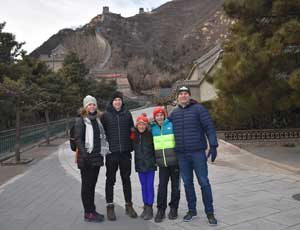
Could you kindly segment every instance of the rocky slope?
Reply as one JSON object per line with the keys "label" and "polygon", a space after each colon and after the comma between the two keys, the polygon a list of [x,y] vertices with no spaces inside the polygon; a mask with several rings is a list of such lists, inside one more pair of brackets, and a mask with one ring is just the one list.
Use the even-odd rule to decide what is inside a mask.
{"label": "rocky slope", "polygon": [[49,54],[58,44],[62,44],[68,50],[76,51],[85,62],[89,68],[104,69],[124,69],[132,57],[136,56],[145,58],[150,60],[162,70],[171,73],[176,73],[191,64],[192,62],[218,43],[226,36],[226,32],[230,21],[224,17],[222,10],[222,4],[223,0],[173,0],[159,7],[151,12],[142,13],[128,18],[123,18],[119,14],[107,13],[94,17],[90,22],[80,29],[75,30],[65,29],[50,38],[38,48],[32,52],[32,56],[37,57],[42,54]]}

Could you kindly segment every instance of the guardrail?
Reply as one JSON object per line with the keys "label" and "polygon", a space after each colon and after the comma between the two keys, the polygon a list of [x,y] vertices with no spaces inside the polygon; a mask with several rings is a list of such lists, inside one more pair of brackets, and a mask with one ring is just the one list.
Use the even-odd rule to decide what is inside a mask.
{"label": "guardrail", "polygon": [[242,130],[222,131],[218,131],[218,137],[225,140],[226,141],[242,141],[240,142],[247,141],[270,141],[283,140],[296,139],[300,139],[300,129],[263,129],[261,130]]}
{"label": "guardrail", "polygon": [[[21,148],[40,141],[46,138],[47,128],[47,124],[45,123],[41,123],[43,124],[40,124],[29,126],[22,127],[21,130],[20,142]],[[16,130],[13,129],[9,130],[5,130],[0,132],[0,157],[7,154],[7,153],[12,152],[14,151],[16,140],[15,131]],[[64,120],[61,120],[50,122],[49,131],[49,136],[51,137],[57,134],[64,132],[68,128],[67,125],[67,119],[62,119]],[[74,121],[74,119],[70,119],[69,126],[71,126]]]}

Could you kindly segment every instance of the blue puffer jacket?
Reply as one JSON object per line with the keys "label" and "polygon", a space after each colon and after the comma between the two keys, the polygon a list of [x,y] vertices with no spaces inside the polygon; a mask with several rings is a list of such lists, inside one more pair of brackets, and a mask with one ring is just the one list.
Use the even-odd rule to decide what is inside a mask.
{"label": "blue puffer jacket", "polygon": [[175,149],[176,153],[182,154],[183,153],[190,153],[199,152],[207,149],[207,145],[206,136],[211,148],[217,148],[218,145],[216,133],[214,126],[209,113],[207,109],[192,99],[189,104],[184,108],[179,105],[174,109],[169,118],[172,121],[174,130],[176,146]]}

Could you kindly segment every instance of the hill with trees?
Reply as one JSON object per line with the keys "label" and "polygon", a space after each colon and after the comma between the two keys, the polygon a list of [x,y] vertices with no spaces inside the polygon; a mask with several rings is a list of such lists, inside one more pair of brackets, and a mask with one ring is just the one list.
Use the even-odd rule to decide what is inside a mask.
{"label": "hill with trees", "polygon": [[[32,52],[31,56],[36,57],[42,54],[49,54],[56,47],[61,44],[69,50],[76,52],[79,56],[90,69],[99,68],[99,61],[101,58],[97,54],[101,53],[101,48],[91,48],[96,46],[96,36],[101,35],[109,44],[111,48],[111,56],[104,70],[122,70],[126,71],[129,64],[137,59],[143,59],[143,62],[149,63],[157,68],[156,74],[149,73],[151,81],[145,81],[142,85],[147,88],[147,83],[155,82],[156,85],[159,81],[159,77],[167,75],[172,81],[186,76],[194,60],[198,58],[226,37],[227,29],[231,21],[225,17],[222,8],[223,0],[172,0],[152,11],[138,14],[132,17],[125,18],[118,14],[110,13],[106,13],[96,16],[86,25],[76,30],[64,29],[50,38],[38,48]],[[136,86],[133,79],[132,84],[134,90]],[[138,76],[131,76],[135,78]]]}

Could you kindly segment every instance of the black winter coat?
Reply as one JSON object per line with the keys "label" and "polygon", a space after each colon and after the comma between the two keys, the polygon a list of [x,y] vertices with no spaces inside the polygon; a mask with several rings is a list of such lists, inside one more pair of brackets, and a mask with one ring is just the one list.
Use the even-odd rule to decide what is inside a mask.
{"label": "black winter coat", "polygon": [[131,152],[132,150],[132,142],[130,139],[130,134],[132,127],[134,127],[133,119],[131,114],[129,111],[125,110],[124,106],[122,106],[121,111],[117,112],[113,107],[111,104],[108,107],[106,112],[102,115],[101,120],[103,126],[105,130],[107,139],[109,143],[109,147],[111,152],[113,153],[120,152]]}
{"label": "black winter coat", "polygon": [[134,132],[134,138],[133,142],[134,152],[135,168],[136,172],[144,172],[156,170],[155,154],[153,140],[151,132],[147,130],[143,133],[139,133],[136,129]]}
{"label": "black winter coat", "polygon": [[[81,118],[76,118],[75,125],[75,141],[78,149],[78,153],[77,162],[78,168],[82,169],[84,167],[88,165],[95,166],[103,166],[103,158],[101,154],[100,155],[101,149],[100,136],[100,132],[96,132],[97,136],[94,135],[94,140],[99,138],[99,142],[95,143],[94,141],[94,148],[92,152],[88,153],[85,147],[85,132],[86,128],[84,122],[83,117],[79,117]],[[98,122],[96,125],[98,126]]]}

